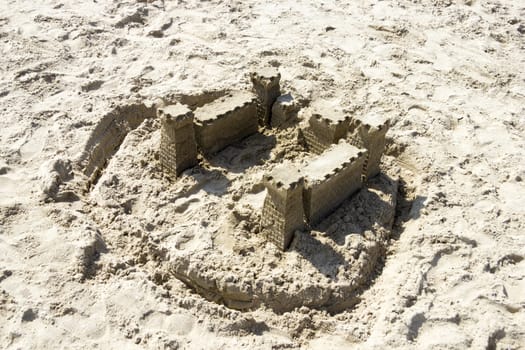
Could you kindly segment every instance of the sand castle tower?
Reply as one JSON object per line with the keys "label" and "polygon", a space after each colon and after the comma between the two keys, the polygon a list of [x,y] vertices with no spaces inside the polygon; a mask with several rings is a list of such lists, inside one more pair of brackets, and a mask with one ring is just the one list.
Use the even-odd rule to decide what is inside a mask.
{"label": "sand castle tower", "polygon": [[347,135],[350,118],[342,113],[336,113],[333,111],[324,116],[316,112],[310,112],[306,115],[308,118],[308,126],[301,130],[305,145],[307,150],[315,154],[320,154],[338,141]]}
{"label": "sand castle tower", "polygon": [[193,123],[193,112],[185,106],[181,104],[176,104],[163,107],[158,109],[157,114],[161,121],[160,161],[163,167],[176,176],[186,169],[192,167],[197,164],[197,148],[195,138]]}
{"label": "sand castle tower", "polygon": [[269,174],[264,177],[264,184],[267,189],[267,194],[264,203],[261,224],[262,231],[268,240],[274,244],[283,251],[287,249],[291,241],[296,230],[304,229],[303,189],[303,178],[298,170],[290,164],[284,165],[278,166]]}
{"label": "sand castle tower", "polygon": [[268,67],[269,68],[264,68],[250,74],[250,76],[257,98],[257,114],[259,122],[259,125],[265,126],[269,126],[271,121],[271,113],[273,104],[281,94],[279,84],[281,75],[276,69]]}
{"label": "sand castle tower", "polygon": [[389,128],[389,124],[388,120],[372,113],[359,119],[353,119],[350,124],[348,140],[357,147],[364,148],[369,152],[363,168],[363,176],[366,180],[379,174],[381,157],[384,151],[386,143],[386,134]]}

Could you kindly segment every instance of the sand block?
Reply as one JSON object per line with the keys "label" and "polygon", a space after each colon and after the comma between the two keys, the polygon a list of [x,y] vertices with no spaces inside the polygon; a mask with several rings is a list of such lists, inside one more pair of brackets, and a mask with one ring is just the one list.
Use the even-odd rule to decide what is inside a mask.
{"label": "sand block", "polygon": [[278,97],[272,107],[271,127],[277,127],[281,126],[287,122],[292,119],[297,112],[299,108],[295,102],[291,94],[286,94]]}
{"label": "sand block", "polygon": [[255,92],[257,96],[257,113],[260,125],[264,126],[268,126],[271,122],[272,106],[281,94],[279,85],[281,76],[277,69],[270,67],[265,67],[251,73],[250,78]]}
{"label": "sand block", "polygon": [[290,163],[286,163],[277,166],[272,172],[265,176],[263,180],[267,193],[264,204],[261,222],[262,230],[268,240],[277,246],[281,250],[286,250],[293,238],[294,232],[304,228],[303,191],[303,187],[304,181],[300,171],[296,166]]}
{"label": "sand block", "polygon": [[349,129],[349,134],[348,138],[352,144],[361,147],[366,148],[368,152],[368,157],[364,167],[363,175],[368,179],[373,177],[380,173],[380,167],[381,157],[384,151],[386,143],[386,134],[389,128],[389,123],[388,119],[377,114],[371,113],[361,117],[355,118],[351,121]]}
{"label": "sand block", "polygon": [[212,154],[217,152],[231,144],[241,140],[250,135],[258,131],[258,125],[255,100],[253,93],[246,91],[240,91],[218,99],[206,105],[195,110],[195,125],[196,137],[198,145],[205,154]]}
{"label": "sand block", "polygon": [[157,114],[161,121],[160,161],[163,167],[176,176],[186,169],[192,167],[197,164],[197,149],[193,124],[193,112],[188,108],[181,104],[176,104],[163,107],[157,110]]}
{"label": "sand block", "polygon": [[346,136],[350,122],[350,117],[341,111],[334,110],[321,112],[314,110],[306,115],[308,119],[308,126],[301,131],[308,151],[319,154]]}
{"label": "sand block", "polygon": [[320,221],[334,210],[345,200],[362,186],[361,176],[362,172],[363,164],[366,158],[366,150],[358,148],[343,140],[337,144],[332,146],[320,155],[314,158],[304,167],[302,171],[305,177],[305,188],[303,198],[306,217],[310,224],[314,225]]}

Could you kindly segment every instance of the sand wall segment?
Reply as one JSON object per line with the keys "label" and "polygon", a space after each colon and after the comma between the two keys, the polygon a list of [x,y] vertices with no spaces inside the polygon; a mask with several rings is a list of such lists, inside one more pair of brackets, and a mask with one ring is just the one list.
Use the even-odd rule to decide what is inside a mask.
{"label": "sand wall segment", "polygon": [[269,126],[271,122],[272,107],[274,103],[281,94],[279,84],[281,75],[275,68],[267,67],[259,70],[250,74],[250,78],[255,92],[257,96],[257,114],[260,126]]}
{"label": "sand wall segment", "polygon": [[161,121],[160,161],[163,167],[177,177],[181,172],[197,164],[197,147],[195,137],[193,122],[194,119],[193,112],[185,106],[180,104],[176,104],[163,107],[158,109],[157,114]]}
{"label": "sand wall segment", "polygon": [[361,174],[366,157],[366,150],[357,148],[345,141],[342,141],[337,144],[332,146],[326,151],[313,159],[301,170],[305,177],[305,186],[303,198],[305,214],[310,225],[315,225],[334,210],[345,200],[362,186]]}
{"label": "sand wall segment", "polygon": [[142,103],[129,101],[113,108],[100,119],[91,134],[78,161],[78,165],[81,171],[89,178],[88,183],[88,188],[96,183],[98,179],[110,160],[119,148],[129,132],[137,128],[144,120],[155,116],[155,107]]}
{"label": "sand wall segment", "polygon": [[202,107],[198,108],[194,111],[195,118],[194,119],[196,140],[199,147],[203,153],[209,155],[217,152],[229,145],[242,139],[258,131],[258,126],[255,96],[250,92],[244,91],[240,91],[218,99]]}
{"label": "sand wall segment", "polygon": [[261,228],[268,240],[277,246],[281,250],[286,250],[290,243],[296,230],[304,229],[303,191],[303,186],[304,180],[299,170],[292,164],[286,163],[278,166],[269,174],[264,177],[264,184],[267,189],[267,194],[264,203],[261,221]]}

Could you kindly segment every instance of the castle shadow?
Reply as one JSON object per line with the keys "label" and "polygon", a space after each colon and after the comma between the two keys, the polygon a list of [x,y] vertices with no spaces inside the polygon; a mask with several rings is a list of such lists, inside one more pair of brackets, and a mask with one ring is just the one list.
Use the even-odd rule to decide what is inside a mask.
{"label": "castle shadow", "polygon": [[[396,209],[397,181],[384,174],[381,174],[369,180],[367,185],[343,202],[333,213],[328,216],[320,223],[313,228],[322,233],[334,241],[338,246],[344,246],[348,236],[353,234],[362,235],[364,232],[380,228],[391,230],[395,219]],[[393,201],[386,201],[380,194],[390,195]]]}
{"label": "castle shadow", "polygon": [[417,219],[421,216],[421,211],[425,206],[426,196],[417,195],[413,196],[409,193],[411,189],[402,177],[399,181],[398,195],[395,220],[393,225],[394,227],[392,237],[394,239],[398,239],[404,230],[404,223],[412,219]]}
{"label": "castle shadow", "polygon": [[209,194],[221,197],[226,194],[231,183],[231,182],[220,170],[214,169],[210,170],[198,165],[193,168],[188,172],[188,176],[194,178],[196,183],[191,188],[184,192],[184,196],[188,197],[202,190]]}
{"label": "castle shadow", "polygon": [[[381,229],[392,230],[396,212],[396,197],[398,189],[398,182],[387,175],[381,174],[369,180],[368,184],[345,201],[322,221],[305,232],[298,234],[292,244],[293,248],[314,266],[317,270],[328,278],[336,280],[339,267],[348,264],[347,260],[336,248],[345,246],[348,236],[353,235],[361,235],[368,231],[375,233]],[[383,199],[391,197],[390,201]]]}
{"label": "castle shadow", "polygon": [[272,135],[265,135],[260,133],[256,133],[238,142],[232,144],[216,154],[208,158],[208,162],[213,166],[223,168],[229,172],[234,173],[243,173],[249,168],[257,165],[261,165],[270,158],[271,151],[276,145],[276,137]]}
{"label": "castle shadow", "polygon": [[292,244],[293,248],[292,249],[299,253],[304,259],[308,261],[323,275],[332,280],[336,280],[338,272],[340,266],[348,263],[342,254],[338,252],[328,244],[322,242],[317,237],[313,237],[310,231],[297,233],[295,239]]}

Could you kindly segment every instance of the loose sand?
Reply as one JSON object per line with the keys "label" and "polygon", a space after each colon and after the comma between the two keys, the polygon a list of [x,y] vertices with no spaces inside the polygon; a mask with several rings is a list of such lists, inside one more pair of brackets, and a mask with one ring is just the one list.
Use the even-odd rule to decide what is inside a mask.
{"label": "loose sand", "polygon": [[[521,1],[452,0],[330,1],[319,2],[193,1],[27,1],[3,0],[0,9],[0,347],[9,349],[104,348],[239,348],[382,349],[387,348],[492,349],[525,349],[525,63],[525,7]],[[281,72],[281,92],[290,93],[298,107],[317,106],[356,116],[379,115],[392,121],[381,174],[311,231],[298,232],[288,252],[281,253],[258,234],[258,222],[264,197],[261,176],[283,161],[304,164],[308,156],[297,143],[297,126],[264,131],[207,158],[176,181],[162,172],[158,160],[159,124],[155,107],[177,101],[196,109],[233,91],[250,87],[249,72],[268,64]]]}

